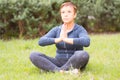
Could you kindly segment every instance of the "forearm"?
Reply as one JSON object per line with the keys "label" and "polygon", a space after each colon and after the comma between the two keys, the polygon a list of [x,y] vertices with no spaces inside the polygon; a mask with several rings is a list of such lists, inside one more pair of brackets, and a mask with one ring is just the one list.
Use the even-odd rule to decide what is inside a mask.
{"label": "forearm", "polygon": [[63,41],[69,44],[73,44],[73,38],[64,38]]}
{"label": "forearm", "polygon": [[38,44],[41,46],[44,46],[54,44],[55,43],[54,38],[51,38],[43,37],[39,40]]}
{"label": "forearm", "polygon": [[62,41],[62,38],[55,38],[55,43],[58,43]]}
{"label": "forearm", "polygon": [[55,38],[55,43],[58,43],[62,41],[68,43],[69,44],[73,44],[73,39],[71,38]]}
{"label": "forearm", "polygon": [[90,38],[88,37],[82,37],[80,38],[74,38],[73,43],[75,45],[81,45],[87,47],[90,45]]}

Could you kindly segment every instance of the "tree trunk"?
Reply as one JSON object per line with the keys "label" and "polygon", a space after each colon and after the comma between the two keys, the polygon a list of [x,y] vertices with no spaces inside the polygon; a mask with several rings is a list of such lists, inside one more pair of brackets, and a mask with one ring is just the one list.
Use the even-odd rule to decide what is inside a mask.
{"label": "tree trunk", "polygon": [[24,22],[21,20],[18,21],[19,33],[19,38],[22,38],[23,37],[24,29]]}

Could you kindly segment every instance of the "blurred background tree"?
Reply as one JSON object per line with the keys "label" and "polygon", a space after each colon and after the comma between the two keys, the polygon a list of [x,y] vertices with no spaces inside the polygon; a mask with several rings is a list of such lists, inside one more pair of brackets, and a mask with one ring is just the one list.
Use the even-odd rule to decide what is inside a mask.
{"label": "blurred background tree", "polygon": [[77,23],[84,26],[87,30],[89,32],[95,32],[99,33],[104,32],[120,32],[120,0],[58,0],[60,1],[56,0],[0,0],[0,38],[3,39],[8,39],[13,37],[20,38],[34,38],[42,36],[44,34],[50,30],[51,28],[61,24],[62,23],[61,20],[59,12],[59,9],[60,5],[62,2],[71,1],[77,5],[78,9],[78,14],[76,19],[76,23]]}

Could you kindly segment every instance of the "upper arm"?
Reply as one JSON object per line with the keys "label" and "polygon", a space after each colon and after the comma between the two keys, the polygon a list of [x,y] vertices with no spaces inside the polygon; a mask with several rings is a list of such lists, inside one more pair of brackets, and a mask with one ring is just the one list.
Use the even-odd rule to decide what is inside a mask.
{"label": "upper arm", "polygon": [[55,38],[57,33],[55,32],[57,32],[57,28],[56,27],[52,29],[49,31],[49,32],[39,39],[38,45],[39,44],[41,46],[50,45],[55,43],[54,38]]}
{"label": "upper arm", "polygon": [[76,32],[78,32],[77,35],[78,33],[78,38],[75,38],[73,41],[74,44],[77,45],[81,45],[86,47],[90,45],[90,39],[87,32],[84,28],[80,27],[82,28]]}

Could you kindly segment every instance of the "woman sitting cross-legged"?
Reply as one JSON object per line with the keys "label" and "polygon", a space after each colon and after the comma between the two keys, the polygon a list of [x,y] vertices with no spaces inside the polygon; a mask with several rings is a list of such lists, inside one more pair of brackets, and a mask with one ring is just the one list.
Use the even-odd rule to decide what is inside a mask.
{"label": "woman sitting cross-legged", "polygon": [[[84,51],[83,47],[88,47],[90,44],[90,39],[87,32],[82,26],[75,23],[75,19],[77,16],[77,9],[75,5],[71,2],[66,2],[61,5],[60,10],[61,17],[63,24],[60,25],[55,27],[52,29],[46,34],[40,38],[39,42],[38,42],[40,46],[45,46],[55,44],[57,49],[56,52],[56,56],[54,57],[50,57],[40,52],[32,52],[30,56],[30,59],[33,64],[37,67],[44,70],[49,71],[50,71],[54,72],[64,70],[62,71],[67,71],[71,69],[71,68],[76,69],[80,69],[85,68],[89,60],[89,54],[85,51]],[[51,51],[50,53],[52,53]]]}

